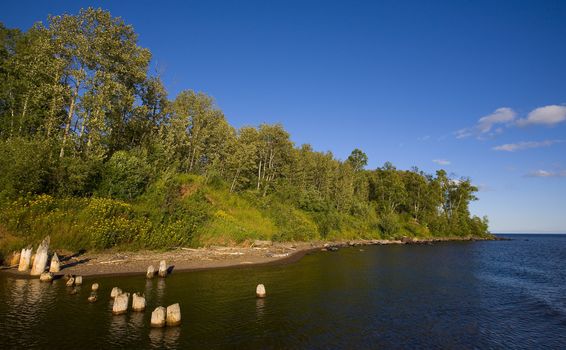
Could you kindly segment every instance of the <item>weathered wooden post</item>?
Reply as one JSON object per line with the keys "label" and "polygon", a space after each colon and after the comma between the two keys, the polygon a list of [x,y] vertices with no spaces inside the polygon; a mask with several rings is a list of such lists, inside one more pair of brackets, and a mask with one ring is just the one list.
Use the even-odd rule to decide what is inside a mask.
{"label": "weathered wooden post", "polygon": [[12,267],[18,265],[19,265],[20,258],[22,253],[14,251],[11,255],[11,257],[9,261],[9,266]]}
{"label": "weathered wooden post", "polygon": [[118,287],[114,287],[111,292],[111,298],[114,298],[120,294],[122,294],[122,290]]}
{"label": "weathered wooden post", "polygon": [[57,253],[54,253],[50,263],[49,272],[56,273],[60,271],[60,262]]}
{"label": "weathered wooden post", "polygon": [[151,317],[151,327],[164,327],[166,323],[166,310],[163,306],[159,306],[152,312]]}
{"label": "weathered wooden post", "polygon": [[45,270],[48,259],[48,251],[50,242],[50,238],[51,237],[47,236],[38,247],[33,265],[30,275],[37,276],[44,272]]}
{"label": "weathered wooden post", "polygon": [[18,271],[27,271],[30,267],[31,262],[32,248],[23,248],[21,252],[20,257]]}
{"label": "weathered wooden post", "polygon": [[176,326],[180,324],[181,322],[181,315],[180,306],[178,302],[167,307],[167,315],[166,322],[167,326]]}
{"label": "weathered wooden post", "polygon": [[117,295],[114,299],[114,305],[113,303],[112,313],[115,315],[125,314],[127,311],[129,302],[129,298],[130,294],[128,293],[124,293]]}
{"label": "weathered wooden post", "polygon": [[150,279],[154,277],[155,275],[155,269],[153,265],[151,265],[147,268],[146,277],[146,278]]}
{"label": "weathered wooden post", "polygon": [[42,272],[39,278],[41,282],[52,282],[53,280],[53,273],[49,272]]}
{"label": "weathered wooden post", "polygon": [[266,293],[265,286],[262,284],[258,284],[256,288],[256,296],[259,298],[264,298],[266,297]]}
{"label": "weathered wooden post", "polygon": [[165,260],[161,260],[159,265],[159,269],[158,273],[160,277],[167,277],[167,267],[166,262]]}
{"label": "weathered wooden post", "polygon": [[133,296],[132,303],[132,307],[133,311],[144,311],[146,306],[146,301],[144,296],[139,293],[134,293]]}

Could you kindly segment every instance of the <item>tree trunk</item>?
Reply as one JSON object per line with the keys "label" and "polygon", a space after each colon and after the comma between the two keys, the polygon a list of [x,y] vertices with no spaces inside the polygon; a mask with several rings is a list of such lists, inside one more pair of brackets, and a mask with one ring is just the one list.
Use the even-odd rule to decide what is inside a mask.
{"label": "tree trunk", "polygon": [[59,157],[62,158],[64,157],[64,153],[66,144],[68,138],[73,116],[75,105],[76,100],[78,93],[79,87],[78,84],[74,94],[73,95],[69,108],[69,110],[66,123],[61,147]]}

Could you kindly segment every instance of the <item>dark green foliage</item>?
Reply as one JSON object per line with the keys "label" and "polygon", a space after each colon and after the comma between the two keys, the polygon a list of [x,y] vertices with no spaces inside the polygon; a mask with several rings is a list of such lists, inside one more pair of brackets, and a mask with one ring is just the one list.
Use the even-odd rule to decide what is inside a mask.
{"label": "dark green foliage", "polygon": [[112,156],[109,161],[104,164],[101,176],[102,180],[99,187],[99,194],[121,199],[130,200],[137,197],[143,193],[151,177],[151,169],[144,155],[135,153],[130,151],[117,151]]}
{"label": "dark green foliage", "polygon": [[50,156],[50,146],[49,142],[38,140],[30,140],[23,138],[12,138],[5,141],[0,141],[0,197],[14,198],[20,195],[24,195],[28,193],[39,193],[46,192],[49,186],[48,180],[51,167]]}

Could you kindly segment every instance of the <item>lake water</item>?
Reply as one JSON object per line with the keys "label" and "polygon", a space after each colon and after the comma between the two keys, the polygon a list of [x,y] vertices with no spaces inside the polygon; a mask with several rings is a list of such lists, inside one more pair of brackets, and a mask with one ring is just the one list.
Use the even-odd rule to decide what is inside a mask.
{"label": "lake water", "polygon": [[[70,295],[62,279],[49,285],[35,280],[19,280],[0,274],[0,348],[57,348],[61,349],[154,348],[293,348],[448,348],[455,349],[478,348],[566,348],[566,235],[513,235],[511,241],[445,243],[433,245],[347,247],[336,252],[319,252],[308,255],[298,262],[287,265],[174,273],[166,279],[145,280],[144,276],[128,277],[86,278],[79,294]],[[111,314],[110,291],[116,285],[127,291],[145,293],[148,303],[146,312],[115,316]],[[177,328],[151,329],[149,325],[151,310],[160,305],[165,305],[180,302],[183,324]],[[96,281],[101,285],[98,303],[87,303],[91,283]],[[265,283],[268,295],[266,299],[255,299],[255,285]]]}

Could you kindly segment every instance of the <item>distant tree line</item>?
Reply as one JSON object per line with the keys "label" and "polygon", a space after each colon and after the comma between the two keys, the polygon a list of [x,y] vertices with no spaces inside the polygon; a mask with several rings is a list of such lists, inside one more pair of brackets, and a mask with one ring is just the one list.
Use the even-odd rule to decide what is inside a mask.
{"label": "distant tree line", "polygon": [[220,182],[235,194],[251,193],[259,198],[268,198],[292,204],[295,208],[318,216],[321,233],[334,227],[331,213],[356,217],[378,218],[376,230],[393,234],[403,225],[414,225],[439,235],[481,235],[487,233],[487,220],[470,216],[469,205],[478,189],[467,178],[451,179],[443,169],[432,176],[416,169],[398,170],[390,162],[375,170],[365,170],[368,160],[365,153],[356,148],[345,161],[338,160],[329,152],[317,152],[309,145],[295,146],[282,125],[265,124],[234,129],[211,97],[200,92],[185,89],[170,101],[159,76],[148,74],[151,52],[137,44],[137,36],[132,27],[104,10],[87,8],[74,15],[51,16],[46,24],[38,23],[26,32],[0,26],[0,201],[5,202],[28,195],[48,194],[57,197],[106,197],[132,201],[144,194],[150,185],[166,175],[187,173],[201,176],[206,183]]}

